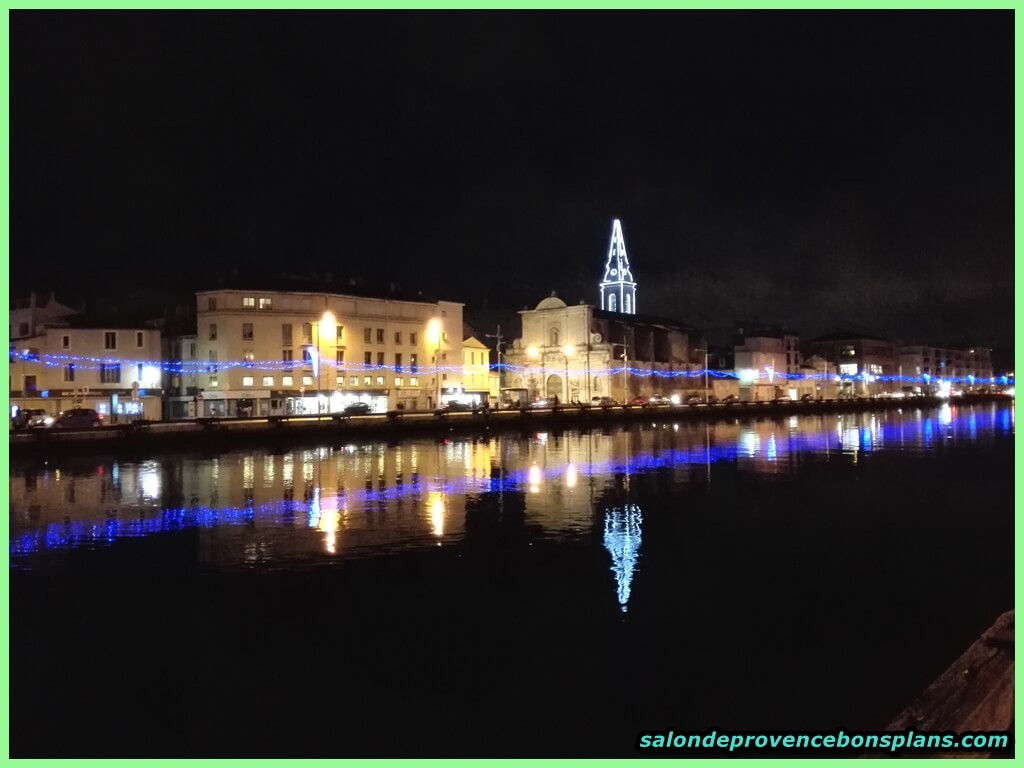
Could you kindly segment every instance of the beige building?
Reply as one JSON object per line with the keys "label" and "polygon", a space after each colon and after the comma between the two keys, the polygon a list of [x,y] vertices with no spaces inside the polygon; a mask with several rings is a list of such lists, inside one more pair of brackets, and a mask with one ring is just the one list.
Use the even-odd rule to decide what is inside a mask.
{"label": "beige building", "polygon": [[469,337],[463,340],[463,380],[464,394],[461,400],[468,403],[479,404],[495,401],[498,395],[496,384],[497,377],[492,375],[489,363],[490,351],[487,346],[474,337]]}
{"label": "beige building", "polygon": [[462,390],[462,303],[309,291],[219,290],[197,292],[197,356],[202,371],[197,384],[196,413],[203,416],[330,414],[358,401],[368,403],[373,411],[432,409],[446,397]]}
{"label": "beige building", "polygon": [[71,314],[33,324],[34,335],[10,339],[9,391],[13,417],[15,409],[44,409],[54,416],[73,407],[93,408],[111,422],[143,418],[156,421],[161,418],[162,387],[161,376],[161,339],[159,330],[145,327],[127,327],[118,323],[93,319]]}
{"label": "beige building", "polygon": [[677,375],[700,370],[703,364],[703,352],[697,353],[694,343],[697,339],[694,330],[670,320],[599,310],[587,304],[569,305],[554,295],[539,302],[535,310],[521,310],[522,334],[503,355],[507,367],[503,398],[523,402],[557,397],[561,403],[591,402],[596,398],[612,398],[619,402],[628,402],[636,397],[654,394],[681,395],[703,389],[703,378]]}

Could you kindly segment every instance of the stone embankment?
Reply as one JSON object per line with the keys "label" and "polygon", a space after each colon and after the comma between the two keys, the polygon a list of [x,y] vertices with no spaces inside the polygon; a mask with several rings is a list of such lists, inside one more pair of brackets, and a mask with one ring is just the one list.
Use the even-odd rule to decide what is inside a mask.
{"label": "stone embankment", "polygon": [[637,421],[683,422],[688,421],[727,421],[785,416],[935,407],[946,402],[959,403],[992,401],[1009,402],[1011,398],[1001,395],[956,397],[952,402],[935,398],[784,401],[673,406],[567,406],[556,408],[447,413],[393,411],[386,414],[347,417],[336,415],[229,419],[204,419],[168,422],[136,422],[82,430],[38,429],[10,433],[11,457],[74,453],[137,450],[214,450],[285,443],[377,437],[392,439],[415,435],[483,434],[524,429],[590,429]]}

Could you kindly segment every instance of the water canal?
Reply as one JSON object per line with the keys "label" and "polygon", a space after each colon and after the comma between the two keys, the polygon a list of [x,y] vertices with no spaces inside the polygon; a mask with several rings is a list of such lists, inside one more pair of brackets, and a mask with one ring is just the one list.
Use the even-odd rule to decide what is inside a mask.
{"label": "water canal", "polygon": [[11,671],[11,750],[13,756],[632,756],[637,731],[669,727],[695,730],[881,728],[1013,601],[1013,406],[987,404],[706,424],[647,423],[603,430],[515,433],[490,438],[314,445],[298,449],[122,458],[97,456],[12,464],[10,483]]}

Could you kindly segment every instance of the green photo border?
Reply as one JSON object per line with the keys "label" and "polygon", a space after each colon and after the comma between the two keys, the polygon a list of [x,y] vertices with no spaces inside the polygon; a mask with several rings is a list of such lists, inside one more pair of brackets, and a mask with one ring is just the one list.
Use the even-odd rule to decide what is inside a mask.
{"label": "green photo border", "polygon": [[[3,60],[3,103],[4,107],[2,160],[4,181],[3,256],[6,268],[2,278],[10,299],[9,274],[10,64],[10,11],[26,9],[80,10],[85,9],[351,9],[595,9],[883,9],[887,10],[964,9],[1017,10],[1018,2],[897,2],[844,1],[818,2],[681,2],[669,0],[640,0],[634,3],[610,0],[559,0],[548,2],[533,0],[492,1],[452,0],[417,2],[410,0],[373,0],[358,2],[328,2],[323,0],[293,4],[277,0],[253,0],[249,2],[202,2],[179,0],[140,3],[109,1],[84,4],[40,0],[36,2],[10,2],[3,17],[2,36],[5,53]],[[10,576],[9,567],[2,570],[4,618],[2,673],[4,687],[8,695],[3,698],[2,751],[8,762],[46,765],[109,764],[108,760],[76,760],[66,759],[12,760],[10,756],[9,709],[9,600]],[[458,760],[464,764],[582,764],[647,765],[649,758],[633,759],[584,760],[522,759],[509,760],[487,759]],[[301,760],[305,764],[357,766],[428,765],[441,767],[451,764],[453,760],[435,759],[414,760],[398,759],[367,760],[338,758],[329,760]],[[800,765],[810,766],[850,759],[846,757],[802,758],[741,759],[751,763],[799,761]],[[1020,95],[1024,73],[1019,57],[1015,57],[1015,102],[1016,136],[1020,131]],[[254,760],[159,760],[164,764],[214,765],[252,763]],[[1021,357],[1022,321],[1015,307],[1015,357]],[[669,759],[674,763],[690,765],[720,764],[721,758]],[[1015,479],[1024,476],[1019,439],[1015,437]],[[156,759],[116,760],[118,765],[151,765]],[[275,759],[257,761],[262,764],[291,766],[296,760]],[[1022,223],[1022,203],[1018,195],[1015,200],[1015,225]],[[1014,12],[1014,35],[1022,30],[1022,17]],[[1015,193],[1020,175],[1021,158],[1015,158]],[[1020,574],[1015,562],[1015,593],[1020,594]],[[1020,293],[1021,279],[1019,270],[1015,270],[1015,295]],[[908,763],[908,758],[878,758],[884,762]],[[5,464],[9,467],[9,442],[2,447]],[[9,471],[2,481],[9,497],[10,481]],[[1015,511],[1020,508],[1020,490],[1015,488]],[[1015,546],[1019,549],[1021,534],[1019,526],[1015,530]],[[4,403],[9,412],[9,391],[4,391]],[[9,526],[3,534],[9,552]],[[1020,266],[1015,248],[1014,264]],[[934,762],[930,760],[910,759],[914,762]],[[9,362],[4,360],[5,369],[9,374]]]}

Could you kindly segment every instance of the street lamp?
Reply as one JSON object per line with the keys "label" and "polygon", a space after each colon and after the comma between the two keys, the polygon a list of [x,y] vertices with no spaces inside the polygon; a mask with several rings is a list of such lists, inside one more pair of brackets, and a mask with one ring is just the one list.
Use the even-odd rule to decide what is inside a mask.
{"label": "street lamp", "polygon": [[322,326],[328,326],[335,325],[336,321],[334,316],[329,310],[325,310],[320,320],[313,324],[315,332],[315,348],[313,360],[316,367],[317,383],[317,401],[318,413],[322,413],[323,409],[321,405],[322,388],[321,383],[322,357],[321,352]]}
{"label": "street lamp", "polygon": [[440,349],[442,334],[442,326],[440,320],[436,318],[432,318],[429,322],[427,328],[427,340],[435,350],[434,358],[435,364],[435,390],[434,407],[440,407],[440,378],[439,371]]}

